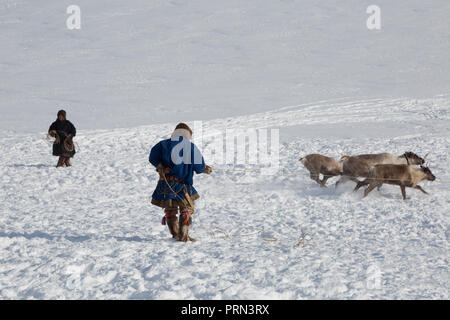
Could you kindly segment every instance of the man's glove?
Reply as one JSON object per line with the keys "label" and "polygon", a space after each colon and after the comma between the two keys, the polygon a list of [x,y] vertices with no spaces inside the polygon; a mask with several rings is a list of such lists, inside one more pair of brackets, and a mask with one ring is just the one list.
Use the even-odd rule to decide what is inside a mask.
{"label": "man's glove", "polygon": [[210,166],[206,165],[205,167],[205,171],[204,169],[203,173],[210,174],[212,173],[212,168]]}
{"label": "man's glove", "polygon": [[156,171],[161,174],[163,173],[166,174],[170,173],[171,169],[167,167],[163,167],[165,166],[161,164],[163,163],[161,163],[157,166]]}

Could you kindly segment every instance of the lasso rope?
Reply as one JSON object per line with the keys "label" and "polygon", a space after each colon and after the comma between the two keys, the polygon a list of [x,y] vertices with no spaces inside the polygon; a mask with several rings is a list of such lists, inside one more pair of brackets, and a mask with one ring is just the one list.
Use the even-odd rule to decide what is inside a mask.
{"label": "lasso rope", "polygon": [[[200,224],[198,227],[209,232],[215,239],[215,235],[218,231],[224,235],[223,239],[229,239],[233,237],[240,238],[255,236],[264,233],[264,225],[261,230],[255,232],[249,233],[243,233],[235,235],[232,235],[224,229],[219,227],[204,227]],[[163,167],[162,169],[157,170],[159,174],[164,180],[167,186],[178,199],[186,206],[186,201],[189,207],[192,207],[187,199],[182,199],[173,189],[169,183],[165,175]],[[271,238],[264,236],[262,241],[271,242],[279,242],[279,239],[275,237]],[[305,246],[299,242],[293,247]],[[198,213],[196,217],[199,217]],[[302,235],[303,237],[303,230]]]}
{"label": "lasso rope", "polygon": [[[377,178],[368,176],[366,177],[362,176],[340,175],[334,175],[318,174],[324,177],[332,178],[330,177],[340,177],[352,179],[351,178],[357,179],[360,178],[368,178],[372,180],[393,181],[404,181],[401,179]],[[234,168],[215,168],[215,170],[222,170],[223,172],[230,171],[240,172],[247,173],[261,173],[261,169],[254,169]],[[282,169],[275,171],[278,173],[284,173],[287,175],[291,175],[296,172],[294,172],[286,169]],[[362,182],[364,181],[359,181]]]}
{"label": "lasso rope", "polygon": [[[67,138],[67,135],[65,140],[64,138],[63,148],[68,152],[73,152],[75,149],[75,144],[72,139]],[[57,132],[54,137],[55,139],[53,142],[53,144],[60,144],[61,142],[61,138],[59,134]],[[51,141],[50,137],[53,137],[48,133],[45,139],[51,143]],[[77,145],[78,153],[80,150],[78,144]]]}

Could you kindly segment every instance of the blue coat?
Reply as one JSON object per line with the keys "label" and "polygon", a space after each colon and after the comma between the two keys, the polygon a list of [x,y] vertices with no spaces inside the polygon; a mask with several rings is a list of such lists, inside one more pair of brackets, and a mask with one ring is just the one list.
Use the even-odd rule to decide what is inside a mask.
{"label": "blue coat", "polygon": [[181,189],[186,189],[190,196],[195,196],[192,198],[198,198],[197,192],[193,186],[193,178],[194,172],[198,174],[205,170],[205,163],[200,151],[194,144],[184,137],[178,137],[170,138],[159,142],[151,149],[149,157],[149,162],[156,167],[160,164],[171,169],[170,173],[166,174],[167,177],[172,176],[177,177],[184,182],[172,181],[168,181],[173,191],[169,188],[164,180],[160,180],[152,196],[156,200],[162,201],[170,199],[177,200],[186,198]]}

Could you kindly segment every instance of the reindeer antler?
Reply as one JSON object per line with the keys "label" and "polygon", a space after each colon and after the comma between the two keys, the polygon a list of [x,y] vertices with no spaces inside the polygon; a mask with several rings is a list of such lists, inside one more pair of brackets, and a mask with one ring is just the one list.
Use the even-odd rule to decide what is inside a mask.
{"label": "reindeer antler", "polygon": [[422,168],[429,168],[429,162],[427,162],[422,165],[419,166]]}

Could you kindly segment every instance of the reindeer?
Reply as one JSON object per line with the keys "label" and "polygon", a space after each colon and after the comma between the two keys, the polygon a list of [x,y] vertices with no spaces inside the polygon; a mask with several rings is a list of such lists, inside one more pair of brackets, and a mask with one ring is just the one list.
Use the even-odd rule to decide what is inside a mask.
{"label": "reindeer", "polygon": [[420,166],[420,168],[412,167],[408,165],[381,164],[370,168],[369,171],[369,176],[362,182],[357,185],[356,190],[357,190],[363,185],[369,184],[369,186],[364,193],[364,198],[376,187],[378,187],[385,183],[400,186],[403,198],[403,200],[406,200],[406,193],[405,188],[408,187],[414,188],[419,190],[426,194],[428,194],[418,183],[425,180],[433,181],[437,178],[432,173],[428,166]]}
{"label": "reindeer", "polygon": [[[347,156],[343,156],[339,162],[333,158],[325,156],[318,154],[311,154],[299,159],[310,173],[311,179],[319,183],[321,187],[326,187],[326,182],[330,177],[337,176],[342,174],[343,166],[343,161],[349,158]],[[321,181],[319,178],[320,173],[323,175],[323,179]]]}
{"label": "reindeer", "polygon": [[[402,156],[396,156],[390,153],[370,154],[366,154],[355,156],[347,157],[343,164],[343,170],[342,177],[335,183],[336,189],[338,185],[349,180],[353,181],[358,184],[362,182],[357,179],[357,177],[368,177],[369,173],[369,167],[380,164],[413,165],[422,165],[425,163],[425,159],[428,154],[423,158],[412,152],[405,152]],[[354,190],[355,191],[357,190],[356,186]]]}

